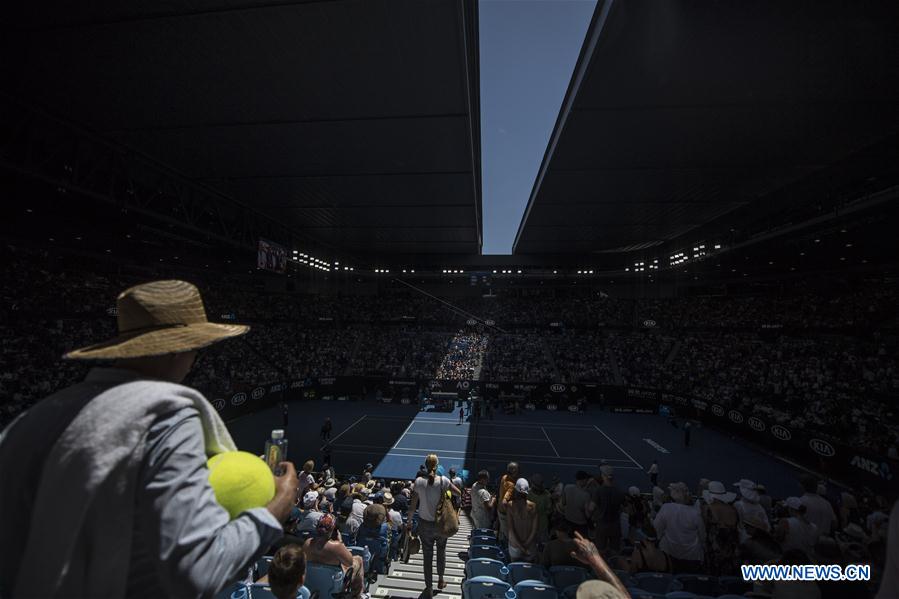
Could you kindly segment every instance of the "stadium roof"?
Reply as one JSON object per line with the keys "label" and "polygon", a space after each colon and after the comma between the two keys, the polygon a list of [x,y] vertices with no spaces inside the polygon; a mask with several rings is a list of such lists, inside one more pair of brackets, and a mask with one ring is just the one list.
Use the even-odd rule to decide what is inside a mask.
{"label": "stadium roof", "polygon": [[101,1],[88,3],[30,2],[8,7],[2,44],[8,59],[0,68],[3,88],[13,95],[155,159],[195,182],[202,183],[291,225],[312,242],[348,252],[372,254],[411,253],[478,254],[481,246],[481,220],[477,8],[475,0],[379,0],[239,3],[232,0],[193,0],[174,4]]}
{"label": "stadium roof", "polygon": [[890,0],[861,3],[834,1],[795,3],[772,0],[750,3],[734,0],[711,3],[606,0],[599,2],[517,235],[514,248],[516,254],[618,252],[648,248],[677,238],[737,208],[758,205],[757,216],[778,206],[762,201],[773,193],[899,131],[899,35],[899,5]]}

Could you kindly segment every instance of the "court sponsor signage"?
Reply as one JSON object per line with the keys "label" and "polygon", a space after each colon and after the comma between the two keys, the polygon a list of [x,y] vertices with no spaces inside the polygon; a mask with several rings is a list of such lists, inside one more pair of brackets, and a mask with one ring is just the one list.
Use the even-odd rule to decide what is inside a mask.
{"label": "court sponsor signage", "polygon": [[835,448],[827,441],[817,438],[811,438],[808,443],[810,448],[816,453],[824,457],[833,457],[836,453]]}
{"label": "court sponsor signage", "polygon": [[323,378],[319,378],[318,381],[320,385],[329,386],[330,386],[334,385],[335,381],[335,377],[325,377]]}
{"label": "court sponsor signage", "polygon": [[296,389],[301,388],[305,386],[305,381],[299,380],[295,380],[290,383],[290,389]]}
{"label": "court sponsor signage", "polygon": [[251,399],[256,400],[261,399],[266,393],[266,389],[262,387],[258,387],[253,389],[251,393]]}
{"label": "court sponsor signage", "polygon": [[655,320],[651,319],[645,319],[643,322],[643,326],[646,328],[653,328],[657,326],[657,322]]}
{"label": "court sponsor signage", "polygon": [[552,384],[550,387],[551,392],[556,393],[561,393],[565,391],[567,387],[563,384]]}
{"label": "court sponsor signage", "polygon": [[277,383],[272,385],[271,385],[268,392],[270,393],[274,393],[281,392],[284,388],[284,384],[282,383]]}
{"label": "court sponsor signage", "polygon": [[790,431],[786,428],[778,424],[771,426],[770,430],[771,434],[776,438],[782,441],[788,441],[792,439],[792,435]]}
{"label": "court sponsor signage", "polygon": [[414,380],[401,380],[393,379],[388,381],[388,384],[392,386],[414,386],[418,383]]}
{"label": "court sponsor signage", "polygon": [[743,415],[737,410],[731,410],[728,412],[728,416],[731,421],[737,424],[742,423],[744,419]]}
{"label": "court sponsor signage", "polygon": [[708,409],[708,403],[702,400],[696,399],[691,399],[691,404],[695,408],[705,411]]}
{"label": "court sponsor signage", "polygon": [[766,425],[762,420],[754,416],[750,416],[747,423],[750,428],[758,432],[764,432],[766,429]]}
{"label": "court sponsor signage", "polygon": [[212,401],[212,404],[215,409],[220,412],[227,406],[227,402],[224,399],[218,398]]}
{"label": "court sponsor signage", "polygon": [[487,319],[486,321],[485,319],[485,324],[489,326],[493,326],[495,325],[495,321],[491,319]]}
{"label": "court sponsor signage", "polygon": [[575,404],[572,404],[568,406],[568,411],[571,412],[577,412],[579,411],[579,407]]}
{"label": "court sponsor signage", "polygon": [[723,417],[725,414],[725,408],[717,404],[713,404],[711,410],[714,415],[719,417]]}
{"label": "court sponsor signage", "polygon": [[531,411],[535,411],[536,409],[536,405],[533,403],[529,403],[531,402],[524,404],[525,409]]}
{"label": "court sponsor signage", "polygon": [[888,481],[893,479],[893,475],[890,466],[887,462],[879,462],[856,454],[850,461],[851,465],[868,473]]}
{"label": "court sponsor signage", "polygon": [[476,325],[477,323],[478,322],[474,319],[468,319],[467,321],[467,325],[472,326]]}
{"label": "court sponsor signage", "polygon": [[243,392],[235,393],[231,398],[231,405],[236,407],[241,405],[245,403],[247,399],[247,395]]}
{"label": "court sponsor signage", "polygon": [[549,411],[555,411],[559,408],[558,407],[557,405],[553,403],[549,403],[548,405],[547,403],[546,409]]}
{"label": "court sponsor signage", "polygon": [[400,403],[403,405],[408,405],[412,402],[411,401],[409,398],[405,397],[401,399]]}

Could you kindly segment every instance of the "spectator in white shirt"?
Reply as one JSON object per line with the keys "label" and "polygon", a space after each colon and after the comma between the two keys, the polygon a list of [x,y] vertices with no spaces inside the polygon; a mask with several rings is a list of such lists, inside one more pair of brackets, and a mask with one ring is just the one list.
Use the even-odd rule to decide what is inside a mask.
{"label": "spectator in white shirt", "polygon": [[486,470],[481,470],[478,474],[477,482],[472,486],[471,500],[472,506],[471,515],[476,528],[481,528],[488,529],[492,527],[493,515],[493,511],[496,501],[487,488],[489,481],[489,472]]}
{"label": "spectator in white shirt", "polygon": [[808,521],[817,526],[819,534],[827,536],[831,534],[833,530],[833,526],[837,519],[833,508],[829,502],[817,493],[818,483],[812,476],[804,475],[800,480],[802,486],[805,492],[800,498],[800,500],[807,510],[806,515]]}
{"label": "spectator in white shirt", "polygon": [[764,531],[770,532],[770,523],[764,508],[759,503],[760,499],[756,483],[748,479],[742,479],[733,485],[738,488],[741,497],[733,504],[737,511],[740,518],[741,525],[740,530],[740,541],[745,542],[748,538],[748,534],[742,524],[748,518],[752,516],[755,521],[763,522],[765,525]]}
{"label": "spectator in white shirt", "polygon": [[777,537],[781,544],[783,550],[799,549],[810,557],[814,556],[814,549],[819,537],[819,533],[816,525],[808,521],[806,515],[807,509],[798,497],[788,497],[784,503],[790,514],[788,518],[781,518],[778,524]]}
{"label": "spectator in white shirt", "polygon": [[308,460],[304,463],[302,471],[298,475],[299,480],[298,497],[302,497],[309,491],[316,490],[317,486],[313,476],[314,464],[314,460]]}
{"label": "spectator in white shirt", "polygon": [[659,547],[671,557],[674,570],[678,573],[697,573],[702,571],[702,561],[704,556],[703,543],[705,536],[705,530],[699,511],[689,504],[689,489],[685,483],[677,482],[668,486],[672,501],[663,505],[652,523],[660,539]]}

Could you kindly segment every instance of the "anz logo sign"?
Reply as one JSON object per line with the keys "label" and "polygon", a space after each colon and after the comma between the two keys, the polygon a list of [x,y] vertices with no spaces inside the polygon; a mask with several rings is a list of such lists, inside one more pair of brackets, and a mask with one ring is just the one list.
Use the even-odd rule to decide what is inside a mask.
{"label": "anz logo sign", "polygon": [[265,389],[261,387],[258,387],[252,390],[251,396],[253,400],[257,400],[263,397],[266,393]]}
{"label": "anz logo sign", "polygon": [[816,438],[809,439],[809,447],[816,453],[825,457],[830,457],[834,456],[836,452],[833,446],[826,441]]}
{"label": "anz logo sign", "polygon": [[555,393],[560,393],[565,391],[566,387],[564,384],[553,384],[550,386],[550,390]]}
{"label": "anz logo sign", "polygon": [[893,476],[888,463],[884,462],[879,463],[873,460],[856,455],[851,461],[850,464],[862,470],[888,481],[892,480]]}
{"label": "anz logo sign", "polygon": [[231,398],[231,402],[233,406],[239,406],[246,402],[247,398],[247,394],[242,392],[236,394]]}
{"label": "anz logo sign", "polygon": [[789,430],[784,427],[780,425],[773,425],[770,430],[772,435],[778,439],[784,441],[789,441],[792,436]]}

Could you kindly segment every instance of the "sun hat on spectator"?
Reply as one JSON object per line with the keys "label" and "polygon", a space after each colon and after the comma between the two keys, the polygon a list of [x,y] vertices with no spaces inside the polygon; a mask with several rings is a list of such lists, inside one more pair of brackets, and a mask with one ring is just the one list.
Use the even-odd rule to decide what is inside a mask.
{"label": "sun hat on spectator", "polygon": [[372,490],[375,486],[377,481],[373,480],[369,480],[365,483],[365,487],[370,490]]}
{"label": "sun hat on spectator", "polygon": [[628,494],[633,497],[639,497],[641,493],[639,488],[635,486],[631,486],[628,490]]}
{"label": "sun hat on spectator", "polygon": [[74,350],[63,356],[68,359],[122,359],[158,356],[201,349],[219,341],[246,333],[250,328],[245,325],[212,323],[208,321],[200,293],[196,286],[181,280],[162,280],[135,286],[123,291],[116,299],[118,335],[109,340]]}
{"label": "sun hat on spectator", "polygon": [[334,488],[336,483],[336,481],[332,478],[328,478],[324,481],[323,486],[327,488]]}
{"label": "sun hat on spectator", "polygon": [[315,491],[309,491],[304,495],[303,499],[303,503],[304,507],[309,508],[313,507],[318,499],[318,493]]}
{"label": "sun hat on spectator", "polygon": [[752,503],[758,503],[759,499],[756,483],[748,479],[742,479],[734,484],[739,490],[742,498]]}
{"label": "sun hat on spectator", "polygon": [[385,491],[383,494],[383,505],[385,506],[389,506],[393,504],[395,500],[394,501],[393,495],[389,491]]}
{"label": "sun hat on spectator", "polygon": [[712,503],[712,500],[717,500],[726,503],[732,503],[736,497],[735,493],[726,491],[725,485],[719,481],[709,481],[707,489],[703,491],[702,495],[704,500],[708,503]]}

